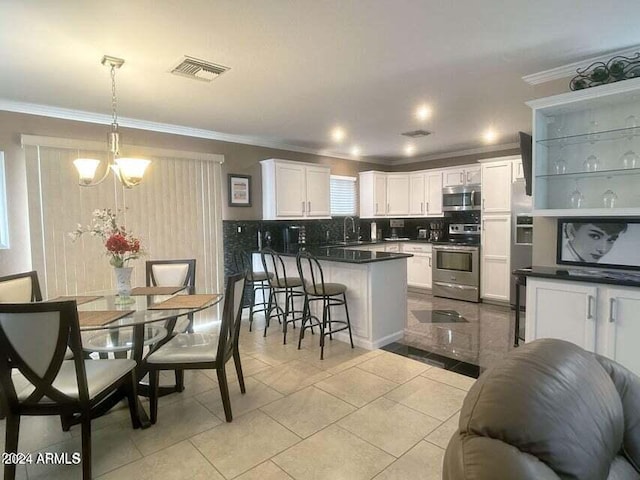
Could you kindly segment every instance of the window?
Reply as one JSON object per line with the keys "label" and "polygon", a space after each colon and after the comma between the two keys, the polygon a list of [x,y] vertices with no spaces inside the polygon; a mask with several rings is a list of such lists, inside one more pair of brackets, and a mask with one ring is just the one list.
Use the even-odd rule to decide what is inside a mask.
{"label": "window", "polygon": [[356,182],[356,178],[354,177],[339,176],[331,175],[330,182],[331,208],[331,216],[349,216],[357,214],[357,203]]}

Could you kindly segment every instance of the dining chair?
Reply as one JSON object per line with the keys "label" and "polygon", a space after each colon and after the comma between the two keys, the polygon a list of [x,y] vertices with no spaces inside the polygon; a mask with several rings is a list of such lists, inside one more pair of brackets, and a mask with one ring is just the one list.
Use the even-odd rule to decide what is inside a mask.
{"label": "dining chair", "polygon": [[42,296],[36,270],[27,272],[0,277],[0,303],[25,303],[42,301]]}
{"label": "dining chair", "polygon": [[[141,427],[138,408],[135,371],[137,362],[127,359],[105,360],[87,360],[83,358],[76,302],[72,300],[61,302],[9,304],[0,304],[0,395],[6,411],[5,454],[17,454],[21,416],[41,415],[79,416],[82,438],[82,475],[84,480],[91,479],[91,411],[104,399],[119,389],[126,389],[133,428]],[[6,463],[4,467],[4,479],[15,480],[16,464]],[[26,387],[17,385],[11,373],[16,368],[28,382]],[[74,354],[71,360],[64,360],[67,344]]]}
{"label": "dining chair", "polygon": [[[183,286],[187,288],[189,294],[195,294],[195,283],[196,259],[185,259],[183,260],[152,260],[146,261],[146,286]],[[179,319],[173,327],[173,331],[180,333],[188,332],[193,334],[193,315],[189,315],[186,319]]]}
{"label": "dining chair", "polygon": [[150,417],[152,424],[156,422],[157,416],[159,389],[159,370],[184,369],[216,369],[218,381],[224,409],[226,421],[232,422],[232,414],[226,372],[226,363],[233,357],[242,395],[246,392],[238,347],[245,279],[243,272],[228,276],[225,292],[225,299],[219,332],[217,335],[200,333],[188,334],[179,334],[150,354],[146,359],[146,367],[149,373]]}

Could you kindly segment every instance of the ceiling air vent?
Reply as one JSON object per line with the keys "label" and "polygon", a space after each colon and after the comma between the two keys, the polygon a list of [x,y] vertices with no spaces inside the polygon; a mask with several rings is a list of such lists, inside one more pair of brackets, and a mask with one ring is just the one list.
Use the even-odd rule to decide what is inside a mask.
{"label": "ceiling air vent", "polygon": [[172,69],[171,73],[182,76],[198,80],[210,82],[229,69],[229,67],[227,67],[191,57],[185,56],[177,66]]}
{"label": "ceiling air vent", "polygon": [[424,130],[419,129],[419,130],[410,131],[401,133],[401,135],[413,138],[425,137],[431,134],[432,132]]}

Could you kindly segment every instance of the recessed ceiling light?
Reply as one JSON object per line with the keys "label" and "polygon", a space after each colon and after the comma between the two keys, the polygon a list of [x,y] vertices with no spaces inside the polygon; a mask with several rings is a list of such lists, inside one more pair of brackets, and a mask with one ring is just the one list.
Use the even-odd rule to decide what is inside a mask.
{"label": "recessed ceiling light", "polygon": [[336,127],[332,129],[331,134],[331,138],[332,138],[334,142],[339,143],[343,141],[346,137],[346,133],[344,129],[340,127]]}
{"label": "recessed ceiling light", "polygon": [[497,138],[497,134],[496,130],[491,127],[490,126],[483,134],[483,138],[486,144],[487,143],[491,143],[495,142]]}
{"label": "recessed ceiling light", "polygon": [[404,152],[406,156],[412,156],[414,155],[416,150],[415,145],[411,144],[407,144],[404,148]]}
{"label": "recessed ceiling light", "polygon": [[430,118],[432,114],[432,110],[431,109],[428,105],[424,104],[417,109],[415,114],[418,120],[424,121]]}
{"label": "recessed ceiling light", "polygon": [[358,145],[354,145],[351,149],[351,155],[357,157],[361,155],[361,149]]}

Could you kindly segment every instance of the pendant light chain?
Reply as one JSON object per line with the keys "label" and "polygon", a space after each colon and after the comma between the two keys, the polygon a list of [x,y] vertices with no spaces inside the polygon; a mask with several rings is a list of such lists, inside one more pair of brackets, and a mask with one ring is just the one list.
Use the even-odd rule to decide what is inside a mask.
{"label": "pendant light chain", "polygon": [[115,73],[115,69],[116,71],[115,65],[112,64],[111,67],[112,92],[112,114],[113,122],[112,124],[115,130],[118,126],[117,119],[117,101],[116,92]]}

